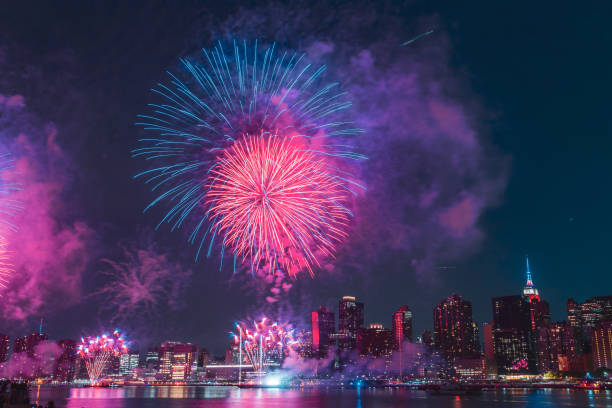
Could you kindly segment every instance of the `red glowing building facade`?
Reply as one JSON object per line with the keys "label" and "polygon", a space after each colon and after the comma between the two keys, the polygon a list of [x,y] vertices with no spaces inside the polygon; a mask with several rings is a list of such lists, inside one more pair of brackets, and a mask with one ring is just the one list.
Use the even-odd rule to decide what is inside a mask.
{"label": "red glowing building facade", "polygon": [[333,343],[332,335],[335,333],[335,323],[334,314],[327,306],[321,306],[317,311],[313,311],[311,315],[312,321],[312,346],[313,352],[317,353],[319,356],[323,356],[327,355],[329,348]]}
{"label": "red glowing building facade", "polygon": [[396,350],[400,349],[403,341],[412,342],[412,313],[408,306],[403,305],[393,315],[392,322],[392,326],[394,341],[394,346]]}

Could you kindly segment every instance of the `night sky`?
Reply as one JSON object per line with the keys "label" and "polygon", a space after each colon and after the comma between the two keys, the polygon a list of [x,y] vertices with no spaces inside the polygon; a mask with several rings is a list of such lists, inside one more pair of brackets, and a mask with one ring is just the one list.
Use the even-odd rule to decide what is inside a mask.
{"label": "night sky", "polygon": [[[341,295],[354,295],[365,303],[365,321],[391,325],[391,314],[404,303],[413,309],[417,334],[432,326],[432,308],[454,291],[473,303],[475,321],[491,320],[491,297],[519,293],[524,283],[524,256],[529,254],[535,284],[550,303],[553,320],[564,320],[567,297],[582,301],[591,296],[612,294],[609,254],[612,199],[608,177],[612,155],[610,131],[611,8],[600,1],[567,7],[551,2],[470,3],[389,2],[298,2],[289,7],[279,3],[187,2],[82,2],[9,4],[0,11],[0,145],[14,156],[23,179],[25,208],[15,249],[17,272],[2,300],[0,330],[14,336],[33,330],[43,316],[51,338],[72,338],[120,324],[141,347],[167,339],[190,341],[221,353],[234,320],[267,312],[288,320],[307,319],[312,308],[324,303],[335,308]],[[133,124],[152,99],[149,90],[169,72],[178,70],[178,57],[190,56],[220,39],[275,41],[283,48],[306,52],[315,64],[328,64],[330,77],[341,81],[355,102],[355,113],[365,132],[357,147],[370,158],[360,169],[369,191],[358,198],[351,237],[339,251],[338,261],[312,279],[303,274],[286,297],[274,305],[263,301],[267,291],[250,278],[220,269],[217,257],[194,263],[195,249],[186,242],[186,231],[153,230],[163,212],[141,213],[153,196],[147,187],[132,178],[143,166],[129,154],[141,132]],[[103,300],[109,262],[122,262],[129,255],[154,264],[166,289],[155,310],[122,314]],[[401,43],[433,29],[433,33],[401,48]]]}

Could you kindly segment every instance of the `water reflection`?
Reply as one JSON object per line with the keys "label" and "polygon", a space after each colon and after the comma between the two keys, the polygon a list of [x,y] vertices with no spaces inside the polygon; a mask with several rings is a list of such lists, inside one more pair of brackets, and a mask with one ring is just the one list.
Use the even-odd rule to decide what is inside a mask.
{"label": "water reflection", "polygon": [[39,398],[40,404],[44,405],[50,400],[54,400],[57,407],[80,408],[160,408],[164,407],[179,408],[222,408],[226,407],[267,408],[300,408],[304,407],[317,408],[403,408],[407,407],[416,408],[448,407],[459,408],[488,408],[494,406],[498,408],[535,407],[582,407],[606,408],[611,406],[611,395],[609,391],[592,392],[551,389],[542,390],[522,389],[485,391],[479,396],[434,396],[418,390],[384,388],[338,389],[240,389],[236,387],[194,386],[142,386],[115,388],[83,388],[51,387],[42,386],[31,388],[31,399]]}

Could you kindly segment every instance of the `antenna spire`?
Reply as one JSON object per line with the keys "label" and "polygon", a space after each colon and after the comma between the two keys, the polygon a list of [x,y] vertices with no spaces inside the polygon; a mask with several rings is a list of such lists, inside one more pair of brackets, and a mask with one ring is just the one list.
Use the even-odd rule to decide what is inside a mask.
{"label": "antenna spire", "polygon": [[527,281],[526,285],[529,286],[533,286],[532,276],[531,273],[529,264],[528,255],[526,255],[526,273]]}

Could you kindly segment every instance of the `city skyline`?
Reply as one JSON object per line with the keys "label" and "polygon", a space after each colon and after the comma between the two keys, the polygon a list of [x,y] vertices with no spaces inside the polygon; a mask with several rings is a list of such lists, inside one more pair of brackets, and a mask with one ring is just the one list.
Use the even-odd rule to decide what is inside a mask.
{"label": "city skyline", "polygon": [[[416,339],[425,330],[429,330],[433,335],[434,327],[432,315],[439,301],[431,300],[431,313],[424,315],[415,315],[409,305],[369,304],[369,308],[364,308],[365,301],[361,304],[361,318],[362,326],[366,327],[370,324],[382,324],[385,328],[392,329],[395,314],[400,307],[409,307],[412,330],[412,339]],[[538,280],[534,276],[529,265],[529,256],[524,256],[523,261],[523,283],[514,294],[510,289],[506,290],[499,289],[499,293],[507,293],[501,296],[532,296],[534,292],[539,300],[541,286],[533,284]],[[578,306],[583,302],[606,295],[589,295],[583,299],[572,296],[568,296],[561,306],[563,311],[560,317],[551,314],[548,310],[548,302],[543,298],[550,321],[566,321],[570,323],[571,318],[568,318],[568,302],[575,302]],[[310,327],[312,317],[310,312],[301,313],[295,312],[288,314],[281,312],[280,314],[290,321],[300,323],[305,327]],[[222,354],[226,345],[219,341],[219,337],[212,333],[210,337],[206,336],[202,344],[209,345],[208,349],[213,350]],[[333,306],[337,304],[337,299],[333,299],[330,304],[319,305],[332,314],[339,317],[340,306]],[[396,311],[388,314],[387,318],[379,318],[371,313],[370,309],[381,309],[389,312],[395,307]],[[480,327],[490,321],[493,317],[485,314],[483,318],[473,318]],[[352,301],[356,299],[362,300],[366,297],[344,295],[339,302],[343,304],[342,298]],[[150,347],[148,343],[137,338],[133,340],[143,349]],[[57,333],[51,326],[51,332],[55,338],[70,338],[70,336]],[[460,295],[454,290],[444,299],[457,296],[469,299],[469,297]],[[6,331],[10,337],[20,337],[14,333],[19,333],[20,327],[13,331]],[[43,319],[41,317],[38,330],[30,333],[43,333]],[[112,324],[106,327],[101,327],[100,330],[111,330],[115,328]],[[236,317],[226,326],[230,329],[234,321],[238,320],[242,317]],[[79,335],[73,337],[78,338],[86,333],[82,330]],[[171,336],[163,341],[177,340]],[[201,344],[195,339],[189,339],[196,344]],[[49,335],[48,330],[44,330],[45,335]],[[535,292],[531,291],[527,288],[533,288]],[[488,299],[495,299],[494,295]],[[470,314],[472,312],[470,300]],[[415,322],[420,322],[416,327]],[[490,315],[490,307],[488,307]]]}
{"label": "city skyline", "polygon": [[[309,330],[312,336],[318,336],[319,341],[324,345],[325,339],[330,342],[330,333],[333,342],[349,342],[346,348],[355,348],[356,334],[359,327],[365,328],[373,324],[392,330],[395,336],[395,328],[396,314],[408,311],[411,331],[409,342],[417,342],[424,330],[430,332],[435,337],[436,329],[437,309],[447,302],[465,302],[467,306],[466,322],[473,322],[478,325],[477,329],[478,348],[470,348],[477,353],[484,353],[485,334],[481,332],[484,326],[496,319],[492,313],[488,318],[480,320],[472,319],[472,303],[468,298],[457,293],[453,292],[440,301],[434,302],[429,317],[429,322],[423,325],[424,329],[414,329],[414,322],[415,316],[408,305],[397,305],[395,312],[390,313],[387,319],[381,319],[369,318],[365,302],[360,297],[344,295],[328,304],[321,305],[315,310],[302,316],[296,314],[288,320],[294,323],[301,324],[300,329]],[[534,329],[541,326],[541,322],[559,322],[574,326],[583,321],[587,325],[593,327],[599,318],[595,308],[592,304],[599,299],[609,300],[612,296],[606,295],[593,295],[581,301],[569,295],[563,305],[565,310],[564,315],[560,318],[553,317],[549,312],[548,303],[545,298],[540,298],[540,290],[534,283],[533,274],[529,265],[529,257],[524,258],[523,287],[515,293],[507,291],[506,295],[489,298],[494,303],[498,299],[528,299],[526,312],[529,320],[529,325]],[[215,355],[223,355],[227,345],[231,343],[231,338],[218,349],[211,347],[218,339],[218,334],[211,334],[212,341],[199,343],[193,339],[179,339],[170,337],[162,341],[186,341],[204,347]],[[539,312],[541,317],[533,312],[529,305],[534,296],[546,308]],[[44,335],[45,339],[49,338],[48,330],[43,330],[44,321],[41,319],[37,330],[28,333]],[[156,344],[146,343],[136,340],[140,353]],[[470,340],[462,338],[460,334],[452,336],[451,341],[465,342]],[[344,339],[332,333],[352,333],[352,337]],[[583,313],[578,311],[585,304],[588,311]],[[609,309],[605,312],[612,316],[612,300]],[[235,319],[226,326],[232,328],[235,321],[241,319]],[[18,336],[12,336],[16,339],[24,338],[23,333]],[[383,306],[390,309],[394,307],[387,304]],[[354,317],[351,311],[356,309],[357,313]],[[109,327],[103,330],[109,331],[114,329]],[[60,334],[58,338],[69,338]],[[9,349],[15,352],[15,346]],[[473,351],[468,351],[466,355],[470,355]],[[322,350],[328,349],[324,346]]]}
{"label": "city skyline", "polygon": [[482,342],[479,325],[472,321],[472,303],[454,293],[440,302],[433,310],[433,331],[426,330],[413,341],[410,337],[412,318],[411,310],[403,304],[392,316],[391,328],[379,322],[366,324],[364,318],[365,305],[352,295],[339,298],[337,326],[334,312],[325,305],[311,313],[311,329],[276,322],[266,317],[258,322],[235,323],[236,329],[223,354],[213,353],[205,346],[183,341],[167,340],[143,349],[135,348],[120,330],[82,339],[80,344],[71,339],[50,340],[41,319],[38,331],[11,340],[9,336],[0,334],[0,368],[5,377],[20,379],[46,378],[61,382],[84,381],[86,374],[94,385],[109,381],[141,381],[157,383],[220,381],[250,381],[272,370],[294,370],[298,367],[310,367],[304,374],[314,376],[333,376],[337,373],[379,375],[383,373],[386,379],[407,374],[412,378],[438,378],[490,379],[499,376],[531,378],[536,375],[558,375],[563,372],[574,376],[593,371],[599,376],[612,365],[612,296],[596,296],[579,303],[572,298],[567,299],[567,321],[551,321],[547,302],[540,297],[526,261],[526,280],[523,293],[491,298],[492,320],[482,325]]}

